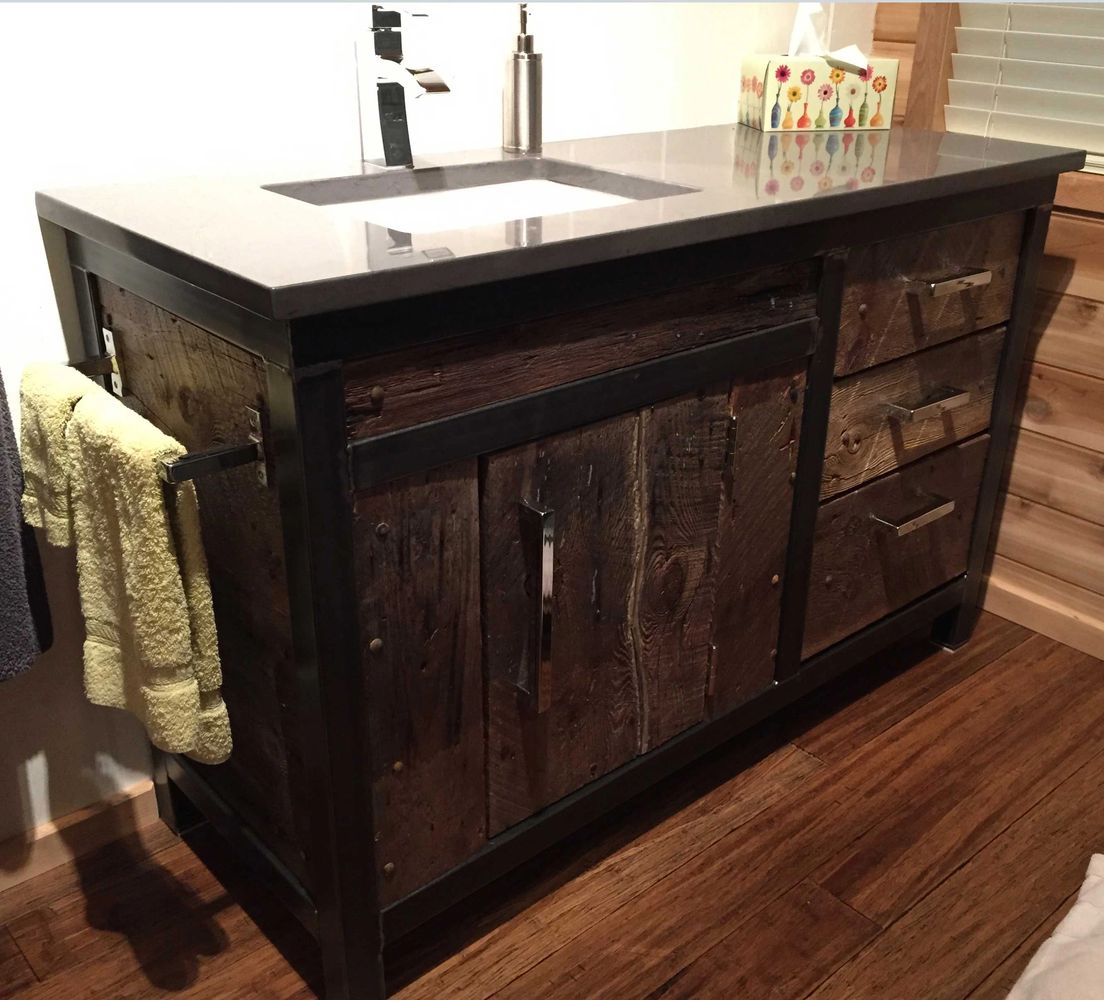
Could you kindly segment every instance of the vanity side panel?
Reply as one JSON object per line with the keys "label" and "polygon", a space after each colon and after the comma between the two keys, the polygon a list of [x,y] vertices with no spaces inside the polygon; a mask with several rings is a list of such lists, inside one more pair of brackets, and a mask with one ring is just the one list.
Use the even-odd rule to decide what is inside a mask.
{"label": "vanity side panel", "polygon": [[715,559],[717,578],[712,640],[713,656],[707,705],[709,718],[716,718],[746,702],[773,683],[780,624],[782,586],[790,535],[794,487],[806,376],[805,360],[776,370],[736,381],[731,390],[732,438],[718,525]]}
{"label": "vanity side panel", "polygon": [[346,364],[347,431],[351,437],[371,436],[616,369],[755,330],[815,315],[815,266],[809,261],[730,276],[673,290],[506,327],[490,339],[485,332],[433,347],[391,352]]}
{"label": "vanity side panel", "polygon": [[361,628],[364,703],[371,738],[365,765],[373,777],[375,836],[381,903],[391,903],[463,861],[486,841],[483,706],[479,577],[480,561],[478,463],[474,458],[395,481],[354,497],[354,541]]}
{"label": "vanity side panel", "polygon": [[[295,673],[280,511],[276,490],[259,483],[256,466],[249,465],[196,479],[203,539],[208,562],[223,675],[222,691],[228,708],[234,745],[230,760],[218,766],[192,765],[302,880],[306,878],[304,851],[308,843],[306,785],[299,747]],[[265,372],[263,360],[102,279],[98,284],[105,326],[113,331],[127,402],[192,452],[247,440],[250,432],[246,408],[267,409]]]}

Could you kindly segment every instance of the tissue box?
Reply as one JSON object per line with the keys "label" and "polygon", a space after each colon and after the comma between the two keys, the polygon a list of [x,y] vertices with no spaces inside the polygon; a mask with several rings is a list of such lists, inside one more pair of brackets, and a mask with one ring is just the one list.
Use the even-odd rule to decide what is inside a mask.
{"label": "tissue box", "polygon": [[766,132],[796,130],[823,131],[859,129],[889,129],[891,125],[898,72],[898,59],[872,58],[866,72],[860,75],[831,67],[824,59],[816,57],[790,57],[768,54],[746,56],[742,63],[739,122]]}

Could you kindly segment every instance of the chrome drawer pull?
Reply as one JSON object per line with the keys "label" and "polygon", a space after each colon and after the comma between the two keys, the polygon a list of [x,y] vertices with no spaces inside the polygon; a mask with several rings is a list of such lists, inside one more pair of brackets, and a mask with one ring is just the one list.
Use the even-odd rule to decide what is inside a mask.
{"label": "chrome drawer pull", "polygon": [[987,269],[953,276],[935,281],[925,280],[909,280],[908,285],[908,292],[925,298],[935,298],[962,292],[974,288],[978,288],[989,284],[992,279],[992,272]]}
{"label": "chrome drawer pull", "polygon": [[913,405],[888,403],[886,407],[889,417],[902,422],[913,422],[925,420],[966,405],[971,401],[971,393],[967,390],[962,390],[952,387],[944,386],[935,390],[919,403]]}
{"label": "chrome drawer pull", "polygon": [[952,513],[955,509],[955,500],[932,495],[925,496],[931,502],[923,510],[910,516],[904,520],[898,520],[888,517],[883,517],[872,512],[870,516],[872,520],[892,530],[896,537],[902,537],[916,530],[932,523]]}
{"label": "chrome drawer pull", "polygon": [[521,539],[527,579],[532,590],[532,604],[517,687],[526,695],[531,709],[539,714],[545,712],[551,705],[552,643],[555,511],[522,499],[519,504]]}

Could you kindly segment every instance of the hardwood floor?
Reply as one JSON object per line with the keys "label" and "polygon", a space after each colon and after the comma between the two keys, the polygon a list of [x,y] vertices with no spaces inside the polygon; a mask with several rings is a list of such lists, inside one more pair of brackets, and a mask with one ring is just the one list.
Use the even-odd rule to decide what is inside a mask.
{"label": "hardwood floor", "polygon": [[[1071,904],[1093,851],[1104,850],[1104,663],[992,616],[984,616],[971,643],[953,655],[916,642],[888,653],[566,844],[402,943],[389,956],[390,987],[401,1000],[544,998],[856,1000],[999,1000]],[[319,986],[313,945],[261,887],[246,880],[215,835],[202,829],[181,843],[158,825],[0,895],[0,999],[196,997],[310,1000]]]}

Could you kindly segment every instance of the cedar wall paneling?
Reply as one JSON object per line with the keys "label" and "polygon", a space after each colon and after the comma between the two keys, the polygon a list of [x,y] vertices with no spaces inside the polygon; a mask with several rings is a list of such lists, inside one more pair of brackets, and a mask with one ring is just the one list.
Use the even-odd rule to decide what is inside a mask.
{"label": "cedar wall paneling", "polygon": [[[989,610],[1097,656],[1104,654],[1104,289],[1104,177],[1081,173],[1064,177],[1052,218],[1036,306],[1029,364],[1025,365],[1017,442],[1011,460],[984,605]],[[1063,211],[1067,205],[1081,214]]]}

